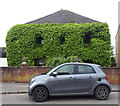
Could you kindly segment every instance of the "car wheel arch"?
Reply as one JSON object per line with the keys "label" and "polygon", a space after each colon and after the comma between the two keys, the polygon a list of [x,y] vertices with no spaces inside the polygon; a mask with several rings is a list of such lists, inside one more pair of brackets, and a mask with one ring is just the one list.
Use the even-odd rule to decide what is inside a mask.
{"label": "car wheel arch", "polygon": [[104,84],[100,84],[96,86],[94,90],[94,95],[95,93],[95,92],[97,88],[97,87],[102,86],[102,85],[107,87],[109,90],[110,93],[110,89],[108,85]]}
{"label": "car wheel arch", "polygon": [[[38,85],[36,86],[32,89],[32,93],[33,93],[33,90],[38,87],[43,87],[47,89],[48,93],[49,96],[50,91],[48,89],[45,85]],[[32,95],[33,95],[34,94],[32,94]]]}

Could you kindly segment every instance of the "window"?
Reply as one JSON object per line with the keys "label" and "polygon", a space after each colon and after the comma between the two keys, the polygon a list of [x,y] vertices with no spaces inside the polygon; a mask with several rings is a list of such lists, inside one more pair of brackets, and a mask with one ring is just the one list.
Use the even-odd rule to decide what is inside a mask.
{"label": "window", "polygon": [[89,44],[91,40],[91,35],[92,33],[91,32],[87,32],[87,34],[86,32],[84,37],[83,35],[83,40],[84,44]]}
{"label": "window", "polygon": [[104,71],[101,66],[98,66],[100,69],[101,70],[104,72]]}
{"label": "window", "polygon": [[6,48],[0,48],[0,58],[6,58]]}
{"label": "window", "polygon": [[89,59],[88,60],[84,60],[83,58],[83,62],[88,63],[93,63],[93,61]]}
{"label": "window", "polygon": [[58,37],[60,41],[60,42],[62,45],[65,41],[65,37],[63,36],[59,36],[61,37]]}
{"label": "window", "polygon": [[46,59],[44,58],[36,58],[38,59],[34,59],[34,66],[44,66],[46,63]]}
{"label": "window", "polygon": [[36,40],[37,44],[44,44],[44,39],[41,37],[36,37]]}
{"label": "window", "polygon": [[95,73],[94,69],[90,66],[84,65],[78,65],[78,74],[82,74]]}
{"label": "window", "polygon": [[59,75],[64,75],[69,74],[73,74],[74,68],[73,67],[75,66],[71,65],[65,65],[56,70],[58,76]]}
{"label": "window", "polygon": [[86,35],[83,39],[84,44],[89,44],[90,42],[90,38],[91,40],[90,35]]}

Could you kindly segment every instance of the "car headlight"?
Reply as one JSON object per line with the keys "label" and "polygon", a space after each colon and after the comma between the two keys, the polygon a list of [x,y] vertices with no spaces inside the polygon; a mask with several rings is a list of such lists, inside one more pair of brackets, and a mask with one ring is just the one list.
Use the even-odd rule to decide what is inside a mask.
{"label": "car headlight", "polygon": [[35,78],[32,78],[30,81],[30,86],[35,80]]}

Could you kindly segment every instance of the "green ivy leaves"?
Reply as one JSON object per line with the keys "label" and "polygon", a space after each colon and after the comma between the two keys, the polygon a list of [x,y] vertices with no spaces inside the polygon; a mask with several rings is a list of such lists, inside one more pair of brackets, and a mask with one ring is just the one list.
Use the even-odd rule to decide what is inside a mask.
{"label": "green ivy leaves", "polygon": [[[111,62],[110,61],[111,56],[110,55],[110,36],[108,26],[106,23],[91,23],[79,24],[75,23],[65,24],[60,24],[54,23],[56,24],[22,24],[13,26],[7,33],[6,42],[7,58],[9,67],[10,66],[20,66],[22,61],[23,56],[27,57],[26,63],[27,62],[29,66],[34,66],[34,59],[41,58],[46,58],[46,62],[51,59],[59,57],[68,58],[66,57],[73,56],[78,56],[81,60],[85,61],[89,60],[93,63],[99,64],[103,66],[110,66]],[[44,38],[44,44],[39,43],[36,39],[40,37]],[[84,39],[87,36],[85,35],[90,36],[90,42],[85,44]],[[61,62],[63,60],[65,60],[61,58]]]}

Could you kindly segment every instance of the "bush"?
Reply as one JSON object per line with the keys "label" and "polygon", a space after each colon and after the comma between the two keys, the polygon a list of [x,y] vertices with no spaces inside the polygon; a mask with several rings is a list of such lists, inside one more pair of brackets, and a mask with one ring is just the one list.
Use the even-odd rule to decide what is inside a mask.
{"label": "bush", "polygon": [[[69,56],[68,58],[67,56],[66,62],[76,62],[75,58],[78,56]],[[80,58],[78,62],[82,62],[81,63],[83,62]]]}
{"label": "bush", "polygon": [[48,59],[47,58],[46,65],[47,66],[56,66],[66,62],[66,59],[63,57],[56,57]]}
{"label": "bush", "polygon": [[[75,60],[76,56],[71,56],[67,58],[61,57],[56,57],[48,59],[47,58],[46,66],[55,66],[59,65],[63,63],[73,62],[77,62]],[[79,62],[82,62],[84,61],[81,61],[79,58]]]}
{"label": "bush", "polygon": [[[48,61],[47,59],[53,59],[51,58],[58,57],[62,57],[66,58],[70,56],[77,56],[82,60],[86,61],[89,60],[93,62],[91,63],[96,63],[101,65],[104,66],[109,66],[111,65],[110,44],[110,36],[108,26],[106,23],[89,23],[81,24],[74,23],[70,24],[26,24],[16,25],[14,26],[8,31],[6,39],[6,47],[7,53],[8,66],[20,66],[22,61],[22,58],[25,56],[27,60],[25,61],[27,62],[29,66],[34,66],[36,62],[35,60],[44,59],[46,59],[46,61]],[[55,58],[54,61],[58,61]],[[57,63],[61,63],[62,60]],[[45,63],[48,64],[47,62]]]}
{"label": "bush", "polygon": [[115,57],[111,57],[111,67],[116,67],[116,64]]}

